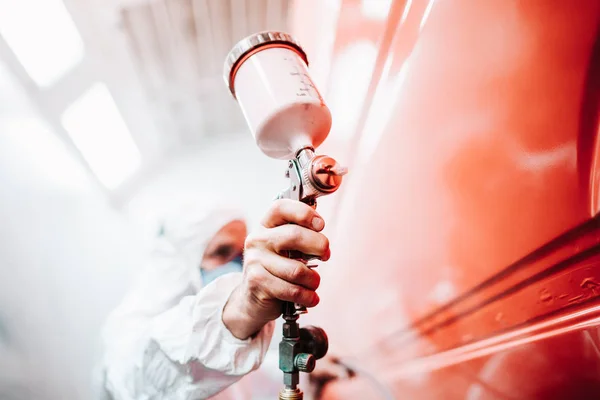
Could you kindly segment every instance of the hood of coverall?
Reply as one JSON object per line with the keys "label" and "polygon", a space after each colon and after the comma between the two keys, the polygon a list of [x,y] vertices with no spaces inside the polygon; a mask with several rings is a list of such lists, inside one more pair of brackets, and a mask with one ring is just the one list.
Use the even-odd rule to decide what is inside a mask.
{"label": "hood of coverall", "polygon": [[163,218],[161,233],[164,238],[169,241],[192,268],[199,270],[206,247],[220,229],[229,223],[238,220],[246,221],[242,211],[231,203],[219,198],[191,200],[179,205]]}

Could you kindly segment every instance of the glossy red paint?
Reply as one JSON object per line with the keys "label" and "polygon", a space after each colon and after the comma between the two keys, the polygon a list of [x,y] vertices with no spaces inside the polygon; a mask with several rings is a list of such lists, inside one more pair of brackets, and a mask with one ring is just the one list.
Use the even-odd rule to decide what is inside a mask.
{"label": "glossy red paint", "polygon": [[[364,126],[350,136],[355,146],[336,146],[335,138],[323,147],[334,157],[348,160],[350,170],[332,216],[335,226],[327,228],[332,236],[332,260],[322,268],[321,304],[304,317],[327,329],[332,353],[357,359],[401,398],[431,399],[600,398],[600,355],[597,330],[600,287],[600,223],[595,217],[599,209],[598,101],[600,68],[600,1],[583,0],[573,3],[560,0],[451,1],[397,0],[391,7],[403,11],[389,16],[398,19],[389,50],[377,58],[381,73],[376,79],[374,97],[363,104]],[[364,380],[331,384],[324,393],[325,399],[378,398]],[[354,19],[354,29],[350,29],[348,19],[337,31],[341,36],[373,37],[373,25],[365,25],[366,33],[362,36],[360,19]],[[379,44],[385,40],[385,25],[381,25]],[[338,36],[336,43],[350,42]]]}

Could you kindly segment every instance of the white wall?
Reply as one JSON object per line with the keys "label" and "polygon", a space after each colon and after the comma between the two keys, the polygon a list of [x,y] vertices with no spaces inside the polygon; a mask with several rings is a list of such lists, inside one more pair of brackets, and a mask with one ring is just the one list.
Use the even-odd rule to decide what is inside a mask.
{"label": "white wall", "polygon": [[[65,399],[89,398],[89,380],[98,331],[107,312],[116,304],[144,253],[140,234],[125,218],[109,206],[105,193],[99,189],[63,144],[33,110],[22,90],[0,64],[0,322],[3,333],[0,338],[0,398],[32,398]],[[23,390],[35,393],[31,396],[17,395]]]}
{"label": "white wall", "polygon": [[[177,205],[184,198],[197,198],[205,194],[217,193],[240,205],[248,215],[248,222],[250,226],[259,222],[262,216],[278,193],[286,187],[287,181],[283,176],[287,164],[283,161],[271,159],[262,154],[254,144],[253,138],[249,132],[226,134],[221,138],[208,139],[202,147],[190,147],[170,157],[170,162],[163,166],[124,208],[137,221],[145,221],[152,225],[157,216]],[[147,225],[145,232],[152,232],[155,227]]]}

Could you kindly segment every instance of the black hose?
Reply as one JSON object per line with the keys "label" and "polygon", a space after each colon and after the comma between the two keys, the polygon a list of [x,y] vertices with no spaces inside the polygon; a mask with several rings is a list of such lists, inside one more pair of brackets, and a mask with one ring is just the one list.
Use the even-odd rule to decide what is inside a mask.
{"label": "black hose", "polygon": [[375,377],[372,373],[365,369],[355,364],[348,360],[338,360],[338,363],[346,368],[353,374],[361,377],[370,382],[373,387],[381,394],[382,399],[387,400],[394,400],[395,398],[392,392],[389,387]]}
{"label": "black hose", "polygon": [[[382,399],[387,400],[395,400],[394,396],[389,388],[375,377],[372,373],[349,360],[342,360],[336,358],[334,362],[346,369],[348,379],[358,376],[361,377],[370,383],[380,394]],[[341,378],[332,378],[319,381],[313,381],[314,389],[313,397],[316,400],[321,398],[321,394],[326,384],[336,380],[341,381],[345,378]]]}

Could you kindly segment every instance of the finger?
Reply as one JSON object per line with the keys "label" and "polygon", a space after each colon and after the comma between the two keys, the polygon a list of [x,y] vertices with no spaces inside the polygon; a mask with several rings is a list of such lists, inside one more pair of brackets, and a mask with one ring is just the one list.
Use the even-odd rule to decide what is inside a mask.
{"label": "finger", "polygon": [[295,225],[289,225],[289,224],[270,229],[266,233],[268,246],[276,252],[283,255],[285,251],[293,250],[319,257],[322,261],[326,261],[330,258],[329,243],[328,238],[323,234]]}
{"label": "finger", "polygon": [[274,202],[270,209],[267,213],[262,222],[263,226],[268,228],[272,228],[290,223],[299,225],[318,232],[324,228],[324,221],[320,215],[311,207],[301,202],[288,199],[281,199]]}
{"label": "finger", "polygon": [[320,276],[318,272],[307,267],[304,263],[284,257],[274,253],[265,251],[261,256],[261,263],[272,275],[289,283],[302,286],[313,291],[319,287],[320,283]]}
{"label": "finger", "polygon": [[274,279],[270,279],[268,287],[266,289],[273,298],[283,301],[292,302],[308,307],[315,307],[320,301],[319,297],[315,291],[303,287],[299,285],[292,284],[288,282],[273,276]]}
{"label": "finger", "polygon": [[[268,249],[284,256],[289,257],[287,250],[298,252],[314,256],[323,261],[328,261],[332,255],[329,246],[329,241],[327,237],[321,234],[296,225],[287,224],[279,227],[268,229],[264,228],[254,232],[246,238],[244,246],[245,253],[252,249]],[[290,256],[293,258],[302,258],[302,254],[297,256]]]}

